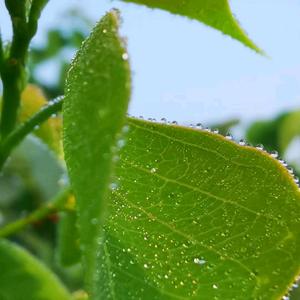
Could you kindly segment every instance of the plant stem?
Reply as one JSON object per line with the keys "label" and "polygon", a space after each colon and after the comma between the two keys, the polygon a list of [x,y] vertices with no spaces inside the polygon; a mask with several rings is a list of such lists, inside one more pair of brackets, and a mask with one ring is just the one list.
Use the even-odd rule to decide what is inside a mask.
{"label": "plant stem", "polygon": [[43,122],[47,120],[51,115],[57,113],[62,109],[63,97],[61,96],[51,101],[43,108],[29,119],[22,124],[17,128],[9,135],[7,137],[3,142],[0,148],[0,170],[1,170],[7,158],[15,147],[31,132],[33,131],[36,126],[38,126]]}
{"label": "plant stem", "polygon": [[26,84],[26,75],[25,66],[29,44],[37,29],[37,22],[41,12],[47,1],[43,0],[33,0],[29,16],[29,20],[27,21],[25,0],[5,0],[6,7],[10,15],[13,29],[13,36],[9,54],[7,58],[4,61],[2,65],[1,75],[3,84],[2,110],[1,117],[0,130],[2,138],[7,136],[14,128],[16,123],[18,109],[20,102],[21,94]]}
{"label": "plant stem", "polygon": [[67,188],[56,196],[55,199],[45,206],[35,211],[31,214],[24,218],[8,224],[0,229],[0,238],[6,237],[11,235],[14,234],[22,229],[27,226],[35,223],[44,219],[48,216],[59,211],[64,210],[66,209],[65,204],[67,201],[68,197],[70,194],[70,190],[71,189]]}

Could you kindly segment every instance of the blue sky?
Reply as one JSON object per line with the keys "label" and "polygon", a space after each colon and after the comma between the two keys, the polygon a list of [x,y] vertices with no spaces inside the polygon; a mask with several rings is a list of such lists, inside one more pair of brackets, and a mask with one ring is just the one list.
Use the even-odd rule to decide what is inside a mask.
{"label": "blue sky", "polygon": [[[35,43],[41,42],[48,27],[61,26],[64,21],[64,11],[71,7],[78,7],[94,20],[99,19],[109,8],[116,7],[121,10],[123,18],[122,35],[127,37],[130,57],[133,73],[133,93],[130,111],[133,115],[160,118],[165,117],[170,120],[176,120],[182,123],[190,122],[207,124],[235,117],[241,118],[246,123],[259,118],[271,117],[284,110],[296,109],[300,107],[300,2],[296,0],[255,0],[231,0],[232,10],[243,27],[254,41],[268,54],[270,58],[260,56],[228,37],[195,21],[161,11],[116,1],[92,0],[50,0],[45,10]],[[8,39],[10,31],[10,27],[2,0],[0,6],[0,24],[3,36]]]}

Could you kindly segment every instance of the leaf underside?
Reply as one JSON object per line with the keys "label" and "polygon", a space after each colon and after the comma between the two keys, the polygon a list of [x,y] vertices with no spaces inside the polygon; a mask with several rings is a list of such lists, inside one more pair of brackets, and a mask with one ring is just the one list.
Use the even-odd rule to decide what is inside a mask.
{"label": "leaf underside", "polygon": [[115,179],[118,185],[111,192],[109,218],[102,233],[101,254],[99,258],[97,299],[267,299],[279,299],[285,294],[299,272],[300,252],[300,198],[299,189],[289,172],[275,159],[263,151],[253,148],[239,145],[219,135],[193,129],[152,123],[129,118],[126,143],[121,151]]}
{"label": "leaf underside", "polygon": [[96,26],[77,54],[71,66],[66,83],[66,94],[63,107],[64,123],[64,148],[66,161],[71,182],[77,202],[79,231],[85,277],[88,291],[93,294],[96,255],[98,248],[97,240],[105,214],[106,206],[105,197],[108,193],[114,155],[118,137],[124,122],[129,100],[130,88],[130,73],[126,50],[118,34],[118,15],[116,11],[111,11]]}
{"label": "leaf underside", "polygon": [[58,299],[63,300],[70,300],[71,297],[53,273],[48,270],[41,263],[20,247],[6,240],[0,240],[0,265],[1,269],[0,276],[0,299],[5,300],[10,300],[14,299],[23,300],[35,300],[39,299],[48,300]]}
{"label": "leaf underside", "polygon": [[218,30],[227,35],[228,35],[244,44],[246,46],[259,53],[264,54],[249,38],[231,12],[228,0],[190,0],[186,1],[178,0],[124,0],[122,1],[145,5],[151,8],[158,8],[199,21]]}

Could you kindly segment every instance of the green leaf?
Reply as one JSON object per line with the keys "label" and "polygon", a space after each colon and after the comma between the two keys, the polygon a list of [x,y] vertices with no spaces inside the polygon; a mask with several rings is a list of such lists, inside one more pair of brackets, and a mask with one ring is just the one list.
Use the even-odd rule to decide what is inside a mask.
{"label": "green leaf", "polygon": [[56,276],[36,259],[23,249],[16,245],[6,240],[0,240],[0,264],[1,268],[0,283],[0,298],[6,300],[19,299],[34,300],[41,299],[46,300],[61,299],[59,300],[71,299],[70,295],[62,285]]}
{"label": "green leaf", "polygon": [[176,14],[200,21],[209,26],[210,26],[239,41],[248,47],[259,53],[264,54],[248,37],[242,29],[230,10],[228,0],[190,0],[186,1],[178,0],[122,0],[126,2],[132,2],[145,5],[151,8],[159,8],[170,12]]}
{"label": "green leaf", "polygon": [[77,54],[69,72],[66,85],[66,96],[63,108],[64,124],[64,147],[67,166],[77,203],[80,240],[82,250],[86,281],[88,287],[88,291],[92,292],[95,273],[95,262],[99,247],[97,238],[104,218],[106,214],[106,198],[111,180],[112,167],[118,139],[124,122],[129,100],[130,90],[130,74],[127,53],[122,41],[118,35],[118,15],[115,10],[106,15],[94,29]]}
{"label": "green leaf", "polygon": [[300,111],[295,111],[287,114],[285,118],[282,120],[281,125],[278,130],[278,139],[279,147],[281,152],[284,153],[293,139],[298,136],[300,135]]}
{"label": "green leaf", "polygon": [[201,299],[205,300],[218,299],[279,299],[285,294],[299,272],[300,264],[300,192],[292,177],[281,163],[265,152],[255,148],[239,145],[219,135],[199,130],[128,119],[129,131],[126,144],[120,152],[120,161],[115,174],[119,185],[111,193],[110,215],[103,232],[102,250],[99,259],[97,299]]}
{"label": "green leaf", "polygon": [[81,257],[80,254],[79,241],[79,237],[78,230],[76,224],[77,220],[76,215],[76,211],[72,212],[63,212],[60,216],[60,221],[58,227],[58,249],[57,254],[59,263],[64,266],[70,266],[75,264],[79,262]]}
{"label": "green leaf", "polygon": [[247,141],[254,145],[262,144],[268,151],[272,151],[276,150],[282,155],[279,138],[279,133],[283,120],[287,117],[288,113],[283,113],[278,116],[272,120],[263,120],[254,122],[247,130],[246,137]]}
{"label": "green leaf", "polygon": [[247,133],[247,140],[253,144],[263,144],[265,148],[269,151],[275,150],[279,152],[283,156],[289,145],[294,138],[300,135],[300,111],[293,111],[287,112],[281,114],[272,120],[264,120],[255,122],[248,128]]}

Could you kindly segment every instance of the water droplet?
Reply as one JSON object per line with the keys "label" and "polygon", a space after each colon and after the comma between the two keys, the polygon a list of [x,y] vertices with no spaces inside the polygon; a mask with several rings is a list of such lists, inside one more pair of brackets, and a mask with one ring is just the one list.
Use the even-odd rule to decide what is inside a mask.
{"label": "water droplet", "polygon": [[204,259],[200,258],[194,258],[194,260],[193,260],[195,264],[197,264],[202,265],[206,263],[206,261]]}
{"label": "water droplet", "polygon": [[126,61],[127,59],[128,61],[129,55],[128,57],[128,53],[123,53],[122,55],[122,59]]}
{"label": "water droplet", "polygon": [[117,141],[117,145],[119,149],[120,148],[124,147],[126,143],[124,139],[120,139]]}
{"label": "water droplet", "polygon": [[239,145],[244,146],[246,145],[246,143],[243,139],[239,141]]}
{"label": "water droplet", "polygon": [[213,284],[212,288],[213,286],[213,289],[218,289],[218,286],[215,284]]}
{"label": "water droplet", "polygon": [[118,188],[118,184],[113,182],[110,184],[110,189],[113,190],[117,190]]}
{"label": "water droplet", "polygon": [[130,127],[128,125],[124,125],[122,129],[122,132],[125,134],[129,132],[130,131]]}
{"label": "water droplet", "polygon": [[146,264],[144,264],[144,268],[148,269],[150,267]]}
{"label": "water droplet", "polygon": [[277,151],[273,151],[270,153],[271,157],[276,158],[278,158],[278,152]]}
{"label": "water droplet", "polygon": [[231,134],[228,134],[224,137],[229,140],[233,140],[233,138]]}
{"label": "water droplet", "polygon": [[97,225],[98,221],[97,218],[93,218],[91,221],[92,225]]}
{"label": "water droplet", "polygon": [[264,150],[264,148],[262,144],[260,144],[256,146],[256,149],[260,150]]}
{"label": "water droplet", "polygon": [[156,168],[152,168],[150,171],[152,173],[154,173],[158,170]]}
{"label": "water droplet", "polygon": [[106,29],[102,29],[104,30],[102,31],[104,34],[108,32],[107,31]]}

